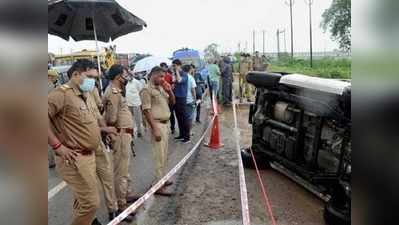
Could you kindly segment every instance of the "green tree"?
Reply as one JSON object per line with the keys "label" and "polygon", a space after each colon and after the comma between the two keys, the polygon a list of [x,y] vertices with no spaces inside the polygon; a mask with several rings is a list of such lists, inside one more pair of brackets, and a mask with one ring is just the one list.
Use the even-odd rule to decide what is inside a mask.
{"label": "green tree", "polygon": [[321,26],[325,31],[329,30],[331,32],[333,40],[338,41],[341,49],[345,51],[351,51],[351,0],[333,0],[331,6],[323,12]]}
{"label": "green tree", "polygon": [[218,46],[219,47],[216,43],[213,43],[209,45],[205,48],[204,53],[204,55],[205,59],[214,58],[218,58],[220,55],[217,50]]}

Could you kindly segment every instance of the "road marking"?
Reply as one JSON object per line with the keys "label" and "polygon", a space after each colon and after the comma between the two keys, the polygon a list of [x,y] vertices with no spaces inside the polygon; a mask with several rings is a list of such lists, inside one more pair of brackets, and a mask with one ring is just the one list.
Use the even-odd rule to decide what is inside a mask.
{"label": "road marking", "polygon": [[50,199],[52,198],[59,192],[68,185],[63,181],[62,181],[48,192],[48,201],[52,200]]}
{"label": "road marking", "polygon": [[245,173],[244,171],[243,164],[241,156],[240,141],[240,131],[238,126],[237,115],[237,110],[236,106],[237,106],[234,93],[233,94],[233,109],[234,127],[234,131],[236,144],[236,148],[238,160],[239,177],[240,193],[241,202],[242,216],[242,221],[243,225],[250,225],[250,219],[249,208],[248,204],[247,187],[245,177]]}

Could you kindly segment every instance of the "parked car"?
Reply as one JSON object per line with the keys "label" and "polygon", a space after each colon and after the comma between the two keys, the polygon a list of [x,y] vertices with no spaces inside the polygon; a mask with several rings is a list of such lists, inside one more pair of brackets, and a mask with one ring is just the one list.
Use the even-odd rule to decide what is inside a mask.
{"label": "parked car", "polygon": [[[326,202],[324,217],[327,223],[331,225],[349,225],[351,221],[351,102],[351,85],[350,81],[320,78],[297,74],[272,73],[264,72],[248,72],[247,81],[256,86],[256,102],[250,106],[249,121],[252,125],[253,135],[251,148],[258,164],[264,168],[272,167],[300,184]],[[253,162],[248,148],[241,151],[245,168],[253,167]]]}

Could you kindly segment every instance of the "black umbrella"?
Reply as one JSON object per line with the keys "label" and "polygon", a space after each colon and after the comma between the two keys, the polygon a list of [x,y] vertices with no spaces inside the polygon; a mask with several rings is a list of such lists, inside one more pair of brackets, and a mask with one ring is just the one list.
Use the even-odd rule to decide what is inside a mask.
{"label": "black umbrella", "polygon": [[[141,19],[137,17],[122,7],[116,2],[113,0],[48,0],[48,33],[54,35],[58,36],[68,41],[71,36],[75,41],[88,40],[96,40],[97,60],[99,73],[101,73],[100,64],[98,44],[97,41],[107,42],[111,39],[114,40],[119,37],[129,33],[139,31],[146,27],[146,23]],[[102,91],[102,83],[100,78],[100,88]]]}
{"label": "black umbrella", "polygon": [[70,37],[76,41],[87,40],[96,40],[96,36],[98,41],[107,42],[111,39],[114,40],[119,37],[129,33],[142,30],[146,23],[141,19],[137,17],[122,7],[116,2],[113,0],[50,0],[48,3],[48,33],[54,35],[58,36],[66,40]]}

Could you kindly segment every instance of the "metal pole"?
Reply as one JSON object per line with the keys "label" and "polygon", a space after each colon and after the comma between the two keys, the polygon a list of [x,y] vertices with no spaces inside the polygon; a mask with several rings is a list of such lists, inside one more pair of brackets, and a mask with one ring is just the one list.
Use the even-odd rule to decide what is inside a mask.
{"label": "metal pole", "polygon": [[253,30],[253,54],[255,54],[255,30]]}
{"label": "metal pole", "polygon": [[289,0],[289,2],[285,2],[288,6],[289,4],[290,10],[290,14],[291,30],[291,57],[292,59],[294,54],[293,53],[294,50],[293,49],[293,18],[292,7],[294,3],[293,4],[293,0]]}
{"label": "metal pole", "polygon": [[284,28],[284,52],[287,53],[287,48],[286,43],[287,45],[286,40],[286,31]]}
{"label": "metal pole", "polygon": [[293,58],[293,22],[292,7],[292,0],[290,0],[290,9],[291,25],[291,58]]}
{"label": "metal pole", "polygon": [[265,30],[263,30],[263,55],[265,55]]}
{"label": "metal pole", "polygon": [[277,54],[278,60],[280,57],[280,42],[279,44],[280,38],[279,39],[280,32],[278,28],[277,30],[277,34],[276,32],[277,36]]}
{"label": "metal pole", "polygon": [[310,31],[309,29],[310,33],[310,67],[313,67],[313,51],[312,40],[313,42],[312,33],[312,8],[313,0],[306,0],[308,1],[309,9],[309,25]]}
{"label": "metal pole", "polygon": [[94,16],[94,12],[93,14],[93,27],[95,40],[96,48],[97,60],[98,68],[99,78],[100,90],[100,94],[102,94],[102,88],[103,90],[102,83],[102,74],[100,62],[100,56],[98,43],[96,29]]}

